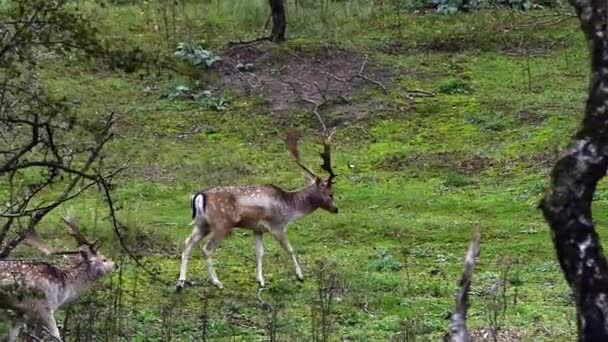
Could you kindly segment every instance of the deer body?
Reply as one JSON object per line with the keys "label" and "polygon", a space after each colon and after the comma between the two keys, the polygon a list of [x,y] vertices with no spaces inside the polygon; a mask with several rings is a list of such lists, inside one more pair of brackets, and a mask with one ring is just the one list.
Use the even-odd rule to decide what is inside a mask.
{"label": "deer body", "polygon": [[339,212],[333,200],[331,181],[334,176],[329,163],[329,153],[327,144],[324,168],[330,173],[330,178],[325,181],[300,164],[296,146],[298,137],[287,138],[290,150],[296,160],[308,173],[308,186],[298,191],[286,191],[274,185],[246,186],[230,186],[216,187],[196,194],[191,197],[193,228],[191,235],[186,239],[180,269],[180,275],[176,286],[178,291],[185,286],[188,261],[194,246],[206,236],[211,235],[202,250],[212,284],[219,288],[223,287],[213,267],[212,254],[222,240],[235,228],[251,229],[254,233],[257,269],[257,281],[262,288],[265,284],[263,275],[262,262],[264,253],[263,242],[263,234],[269,232],[291,258],[294,265],[297,278],[303,280],[302,272],[292,247],[286,235],[287,225],[296,219],[307,215],[320,208],[332,213]]}
{"label": "deer body", "polygon": [[0,260],[0,311],[7,311],[11,314],[10,323],[9,342],[15,342],[24,323],[47,329],[51,336],[60,342],[61,339],[54,316],[55,311],[77,299],[82,292],[90,287],[100,278],[116,269],[116,265],[97,252],[94,244],[85,244],[80,247],[77,257],[71,258],[73,263],[71,267],[63,267],[55,266],[45,262],[30,260]]}

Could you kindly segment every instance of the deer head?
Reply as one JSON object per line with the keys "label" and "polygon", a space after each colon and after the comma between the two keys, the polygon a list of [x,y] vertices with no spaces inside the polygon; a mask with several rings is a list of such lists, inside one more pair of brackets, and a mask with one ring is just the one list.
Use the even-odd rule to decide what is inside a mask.
{"label": "deer head", "polygon": [[302,134],[298,131],[289,133],[286,140],[289,152],[297,164],[305,171],[309,182],[309,186],[314,187],[321,208],[332,213],[337,213],[338,209],[334,201],[333,194],[333,189],[334,179],[336,176],[332,169],[331,162],[330,142],[333,135],[333,131],[323,137],[323,151],[320,155],[323,162],[321,168],[328,173],[328,178],[324,179],[318,176],[302,163],[297,145]]}
{"label": "deer head", "polygon": [[77,263],[86,265],[88,270],[95,276],[100,276],[115,271],[117,268],[115,263],[105,257],[105,256],[98,252],[100,245],[99,241],[90,242],[81,232],[78,223],[74,218],[69,217],[67,218],[61,218],[68,228],[69,234],[74,238],[78,245],[79,251],[78,250],[79,257]]}

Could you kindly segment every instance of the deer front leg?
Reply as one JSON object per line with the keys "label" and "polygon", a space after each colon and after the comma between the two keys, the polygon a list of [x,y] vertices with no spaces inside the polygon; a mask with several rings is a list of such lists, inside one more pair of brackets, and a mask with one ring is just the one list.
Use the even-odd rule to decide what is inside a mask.
{"label": "deer front leg", "polygon": [[185,241],[185,247],[182,255],[180,271],[180,275],[176,285],[176,289],[178,292],[182,290],[185,284],[187,271],[188,262],[193,248],[204,236],[204,234],[198,226],[195,226],[191,234]]}
{"label": "deer front leg", "polygon": [[41,307],[36,309],[35,310],[34,315],[31,317],[33,322],[37,323],[36,335],[40,334],[41,331],[45,331],[52,337],[54,341],[62,342],[62,340],[54,316],[54,312],[46,307]]}
{"label": "deer front leg", "polygon": [[207,242],[203,248],[203,255],[206,260],[208,272],[211,280],[212,284],[219,289],[223,289],[223,285],[219,280],[216,273],[214,266],[213,267],[212,255],[215,250],[226,234],[226,231],[222,229],[219,229],[212,232],[210,240]]}
{"label": "deer front leg", "polygon": [[15,322],[12,322],[12,324],[9,328],[8,342],[15,342],[18,340],[19,334],[22,328],[22,323],[19,323],[15,324]]}
{"label": "deer front leg", "polygon": [[304,278],[300,267],[293,249],[285,233],[284,229],[272,229],[271,232],[273,236],[279,243],[283,249],[291,258],[295,267],[296,277],[297,275],[298,280],[303,281]]}
{"label": "deer front leg", "polygon": [[49,334],[57,341],[60,342],[64,341],[61,338],[54,316],[54,312],[50,312],[47,317],[43,317],[45,326],[48,330]]}
{"label": "deer front leg", "polygon": [[254,233],[255,242],[256,256],[257,268],[256,266],[257,280],[260,287],[265,287],[263,272],[263,258],[264,254],[263,237],[263,233],[259,232]]}

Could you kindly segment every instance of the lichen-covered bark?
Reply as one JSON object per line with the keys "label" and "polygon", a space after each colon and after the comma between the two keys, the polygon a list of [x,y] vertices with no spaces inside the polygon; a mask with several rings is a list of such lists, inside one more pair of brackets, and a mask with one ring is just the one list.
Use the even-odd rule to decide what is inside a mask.
{"label": "lichen-covered bark", "polygon": [[565,153],[556,163],[552,172],[550,188],[539,205],[551,229],[551,235],[560,265],[575,295],[578,319],[579,341],[608,341],[608,266],[592,220],[591,208],[593,195],[598,181],[605,175],[608,165],[608,0],[571,0],[575,8],[589,46],[591,61],[591,76],[585,114],[582,124]]}

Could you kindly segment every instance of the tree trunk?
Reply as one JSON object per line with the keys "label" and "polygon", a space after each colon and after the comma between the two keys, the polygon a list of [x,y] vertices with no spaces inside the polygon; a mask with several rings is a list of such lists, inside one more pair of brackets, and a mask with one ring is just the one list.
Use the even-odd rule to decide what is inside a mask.
{"label": "tree trunk", "polygon": [[608,31],[607,21],[608,4],[605,0],[570,0],[574,5],[589,46],[591,65],[591,76],[586,111],[580,129],[574,137],[569,147],[555,165],[552,172],[550,188],[540,206],[551,229],[551,235],[560,265],[567,281],[575,294],[579,341],[608,341],[608,264],[592,219],[591,211],[594,191],[598,182],[606,173],[608,166]]}
{"label": "tree trunk", "polygon": [[281,42],[285,41],[286,21],[286,16],[285,11],[284,0],[268,0],[271,8],[272,22],[273,22],[272,31],[270,38],[271,41],[276,42]]}

